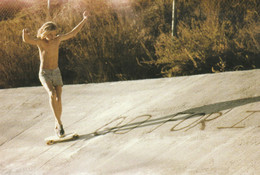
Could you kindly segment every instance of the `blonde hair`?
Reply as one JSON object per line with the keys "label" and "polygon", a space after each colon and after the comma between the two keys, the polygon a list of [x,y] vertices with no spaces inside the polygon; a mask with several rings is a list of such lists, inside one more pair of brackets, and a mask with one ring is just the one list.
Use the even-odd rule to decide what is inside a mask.
{"label": "blonde hair", "polygon": [[44,39],[48,33],[48,32],[52,31],[57,30],[57,26],[54,22],[50,21],[42,25],[42,27],[38,30],[37,37],[38,38]]}

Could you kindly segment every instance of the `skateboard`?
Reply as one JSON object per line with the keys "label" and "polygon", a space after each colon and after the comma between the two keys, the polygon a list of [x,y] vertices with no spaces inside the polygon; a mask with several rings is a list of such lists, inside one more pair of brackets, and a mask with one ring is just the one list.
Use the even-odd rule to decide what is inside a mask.
{"label": "skateboard", "polygon": [[51,145],[56,143],[68,141],[73,140],[75,140],[80,136],[76,133],[69,133],[71,134],[66,134],[64,137],[60,138],[57,136],[51,136],[47,138],[45,138],[45,141],[47,145]]}

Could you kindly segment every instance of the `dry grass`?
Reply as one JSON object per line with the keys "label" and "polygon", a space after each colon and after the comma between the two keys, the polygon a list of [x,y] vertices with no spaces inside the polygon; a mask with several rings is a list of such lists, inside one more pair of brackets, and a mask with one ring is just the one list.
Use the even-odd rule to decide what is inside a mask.
{"label": "dry grass", "polygon": [[[259,55],[260,51],[259,3],[255,0],[242,1],[230,0],[199,1],[189,0],[178,0],[177,6],[178,22],[178,37],[172,37],[170,33],[171,29],[171,6],[172,0],[153,1],[147,0],[132,1],[131,8],[119,8],[114,6],[107,1],[78,0],[62,4],[56,4],[51,12],[52,20],[58,24],[60,33],[65,33],[71,30],[82,18],[82,11],[87,10],[90,14],[88,22],[75,38],[61,44],[59,58],[59,63],[65,84],[112,81],[170,76],[187,75],[202,73],[258,68],[260,67]],[[39,57],[37,47],[22,43],[21,32],[23,28],[29,28],[35,37],[39,27],[46,21],[46,5],[44,1],[38,0],[38,3],[24,9],[8,20],[0,21],[1,28],[0,53],[0,88],[40,85],[38,78]]]}
{"label": "dry grass", "polygon": [[[148,62],[148,64],[154,64],[160,66],[162,69],[161,73],[165,76],[188,75],[201,73],[230,71],[244,69],[250,69],[259,67],[259,42],[259,9],[257,9],[257,2],[253,0],[245,2],[229,1],[222,0],[220,1],[202,1],[198,4],[195,5],[193,1],[186,1],[186,6],[185,13],[190,15],[190,20],[185,20],[185,15],[181,18],[184,20],[179,20],[178,27],[178,37],[173,37],[168,33],[162,33],[158,38],[155,46],[156,50],[157,59]],[[184,14],[180,8],[179,10],[179,14]],[[190,10],[186,7],[190,4]]]}

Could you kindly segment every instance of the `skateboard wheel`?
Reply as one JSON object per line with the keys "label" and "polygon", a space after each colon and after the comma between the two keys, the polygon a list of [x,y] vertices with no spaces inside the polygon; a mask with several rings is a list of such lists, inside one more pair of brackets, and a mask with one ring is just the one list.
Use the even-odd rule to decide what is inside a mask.
{"label": "skateboard wheel", "polygon": [[73,139],[77,139],[78,137],[78,135],[73,135]]}
{"label": "skateboard wheel", "polygon": [[47,142],[47,145],[51,145],[54,144],[54,141],[51,140]]}

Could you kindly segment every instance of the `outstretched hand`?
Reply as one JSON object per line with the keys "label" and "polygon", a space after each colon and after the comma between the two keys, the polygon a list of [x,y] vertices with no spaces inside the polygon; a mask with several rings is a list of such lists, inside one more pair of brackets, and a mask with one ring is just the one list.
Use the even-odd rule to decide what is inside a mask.
{"label": "outstretched hand", "polygon": [[87,19],[88,15],[87,11],[84,11],[83,14],[83,18],[86,19]]}
{"label": "outstretched hand", "polygon": [[27,29],[23,29],[23,33],[27,35],[30,35],[30,33],[28,29],[26,28]]}

